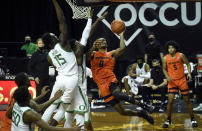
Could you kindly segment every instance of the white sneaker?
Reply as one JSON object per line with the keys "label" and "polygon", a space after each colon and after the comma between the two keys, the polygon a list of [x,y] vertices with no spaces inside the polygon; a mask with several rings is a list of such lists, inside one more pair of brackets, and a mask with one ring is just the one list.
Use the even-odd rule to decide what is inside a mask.
{"label": "white sneaker", "polygon": [[91,102],[91,109],[92,109],[105,108],[107,106],[103,105],[94,105],[94,102]]}
{"label": "white sneaker", "polygon": [[91,109],[105,108],[107,106],[103,105],[98,105],[100,106],[95,105],[90,107],[92,108]]}
{"label": "white sneaker", "polygon": [[202,106],[201,107],[200,105],[196,107],[192,110],[197,111],[202,111]]}

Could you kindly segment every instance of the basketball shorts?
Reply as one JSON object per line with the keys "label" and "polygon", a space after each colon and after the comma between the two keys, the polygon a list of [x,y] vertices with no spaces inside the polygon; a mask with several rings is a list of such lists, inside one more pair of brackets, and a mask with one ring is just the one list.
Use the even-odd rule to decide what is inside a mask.
{"label": "basketball shorts", "polygon": [[99,85],[98,86],[99,90],[106,103],[114,99],[114,95],[113,97],[112,94],[109,88],[110,84],[111,83],[104,83]]}
{"label": "basketball shorts", "polygon": [[76,88],[76,92],[74,98],[73,98],[71,103],[69,107],[68,105],[67,112],[70,113],[76,113],[83,114],[88,111],[88,99],[87,92],[86,90],[82,90],[80,86],[77,86]]}
{"label": "basketball shorts", "polygon": [[77,75],[67,76],[59,75],[56,77],[56,81],[53,87],[53,89],[51,93],[50,99],[54,97],[55,93],[59,90],[62,90],[63,92],[63,94],[60,99],[57,99],[54,103],[54,104],[58,104],[62,102],[62,103],[67,104],[71,103],[71,102],[75,95],[76,91],[76,89],[75,91],[78,81],[78,75],[76,74]]}
{"label": "basketball shorts", "polygon": [[177,80],[169,81],[168,84],[168,93],[178,93],[179,91],[179,89],[182,95],[186,95],[189,94],[189,90],[188,85],[186,79],[186,77],[184,77],[182,78]]}

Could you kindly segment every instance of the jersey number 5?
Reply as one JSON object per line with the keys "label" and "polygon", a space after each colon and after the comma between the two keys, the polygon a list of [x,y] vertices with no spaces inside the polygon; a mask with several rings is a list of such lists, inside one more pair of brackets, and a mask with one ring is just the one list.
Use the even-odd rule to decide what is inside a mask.
{"label": "jersey number 5", "polygon": [[60,66],[66,63],[66,61],[62,56],[61,58],[61,54],[58,54],[54,57],[57,62]]}

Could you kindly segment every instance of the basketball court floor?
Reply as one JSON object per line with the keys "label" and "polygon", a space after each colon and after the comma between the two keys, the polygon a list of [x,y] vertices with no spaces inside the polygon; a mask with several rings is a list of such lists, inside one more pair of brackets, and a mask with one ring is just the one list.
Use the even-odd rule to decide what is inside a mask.
{"label": "basketball court floor", "polygon": [[[199,127],[195,128],[192,128],[190,118],[188,114],[186,113],[187,111],[185,105],[186,104],[180,104],[182,105],[181,112],[176,112],[176,105],[173,105],[172,124],[168,129],[161,128],[166,119],[166,113],[162,113],[156,112],[152,114],[152,115],[154,119],[154,125],[149,124],[147,121],[141,118],[137,117],[126,116],[122,116],[120,115],[111,108],[110,107],[98,109],[93,109],[91,113],[91,117],[92,123],[93,126],[95,131],[202,131],[202,112],[197,112],[195,113],[195,117],[198,123]],[[134,0],[109,0],[107,1],[116,2],[133,2]],[[5,111],[0,111],[0,127],[2,121],[1,117],[5,114]],[[131,105],[127,105],[127,107],[131,109],[135,108],[135,107]],[[63,121],[57,126],[63,126],[64,121]],[[150,0],[138,0],[141,1],[152,1]],[[162,1],[164,0],[155,0],[158,1]],[[191,0],[184,0],[187,1],[193,1]],[[171,1],[177,1],[175,0],[170,0]],[[169,0],[165,0],[165,1],[169,1]]]}
{"label": "basketball court floor", "polygon": [[[172,121],[172,125],[167,129],[162,128],[162,126],[166,119],[166,113],[162,113],[156,112],[152,114],[153,117],[155,122],[154,125],[149,124],[146,120],[143,119],[138,117],[122,116],[120,115],[116,112],[110,107],[96,109],[92,109],[91,112],[91,117],[93,126],[95,131],[202,131],[202,112],[195,112],[195,117],[198,123],[199,127],[195,128],[192,128],[190,118],[187,112],[186,104],[182,101],[181,104],[181,111],[177,113],[176,103],[174,103],[173,108]],[[124,107],[131,109],[136,109],[136,106],[132,105],[124,105]],[[57,126],[63,126],[64,121],[63,121]],[[5,111],[0,111],[1,114],[5,114]],[[37,130],[38,129],[34,130],[37,131]],[[1,120],[0,123],[2,122]]]}
{"label": "basketball court floor", "polygon": [[[197,121],[199,125],[200,126],[196,128],[192,128],[190,120],[188,114],[182,113],[174,113],[172,116],[172,125],[167,129],[162,128],[162,125],[166,119],[166,114],[164,113],[153,113],[152,115],[154,119],[155,122],[154,125],[149,124],[148,122],[143,119],[138,117],[122,116],[120,115],[116,112],[93,112],[91,113],[92,119],[92,123],[95,131],[202,131],[202,114],[196,114],[195,116]],[[65,121],[62,121],[59,126],[62,126],[64,122]]]}
{"label": "basketball court floor", "polygon": [[[155,122],[154,125],[149,124],[148,122],[141,118],[137,117],[122,116],[120,115],[116,112],[93,112],[91,113],[92,119],[92,123],[95,131],[202,131],[202,114],[195,114],[196,119],[199,125],[199,127],[197,128],[192,128],[188,114],[182,113],[174,113],[172,116],[172,125],[167,129],[162,128],[162,124],[163,124],[166,118],[166,114],[164,113],[153,113],[152,115],[154,119]],[[62,121],[59,126],[62,126],[64,122],[65,121]],[[37,130],[38,129],[34,130],[37,131]]]}

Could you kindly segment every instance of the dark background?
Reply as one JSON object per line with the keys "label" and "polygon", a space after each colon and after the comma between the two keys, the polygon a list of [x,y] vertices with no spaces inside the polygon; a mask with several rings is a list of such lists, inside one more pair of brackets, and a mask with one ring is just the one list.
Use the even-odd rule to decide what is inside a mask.
{"label": "dark background", "polygon": [[[1,23],[0,26],[0,48],[7,48],[9,57],[16,57],[20,56],[20,48],[23,44],[25,35],[30,35],[33,42],[45,32],[52,32],[59,36],[58,23],[53,5],[52,6],[51,0],[5,0],[1,1],[0,8]],[[155,26],[151,27],[146,26],[141,23],[138,18],[134,24],[129,27],[126,27],[125,38],[128,39],[133,32],[138,28],[143,28],[143,30],[130,44],[126,49],[125,53],[120,57],[118,63],[118,68],[121,77],[125,73],[126,67],[130,64],[134,62],[137,55],[143,55],[145,46],[148,42],[147,38],[149,33],[152,32],[155,34],[157,39],[162,46],[164,46],[165,42],[169,40],[176,40],[180,45],[182,49],[181,51],[188,57],[190,61],[195,61],[196,54],[202,53],[202,41],[201,37],[202,31],[202,22],[200,21],[197,25],[193,26],[185,26],[181,21],[180,4],[178,1],[179,6],[177,10],[171,9],[166,12],[166,17],[169,19],[178,18],[180,22],[177,26],[172,27],[164,26],[159,20],[158,16],[159,8],[156,11],[148,9],[145,13],[146,18],[149,20],[155,18],[157,19],[159,23]],[[82,31],[85,25],[85,20],[72,20],[72,10],[64,0],[58,0],[65,14],[68,27],[69,34],[71,38],[75,38],[79,40],[81,36]],[[104,23],[100,22],[98,26],[96,31],[89,41],[89,46],[92,45],[92,41],[99,37],[103,37],[107,39],[109,48],[111,50],[119,47],[119,40]],[[187,6],[188,18],[193,19],[195,15],[195,2],[186,2]],[[114,18],[114,12],[115,8],[120,5],[111,5],[107,10],[109,13],[105,19],[110,23]],[[130,11],[124,9],[121,13],[121,19],[126,21],[130,19],[131,15]],[[135,8],[138,14],[139,9],[144,3],[131,3]],[[97,14],[101,9],[103,7],[98,7],[95,9],[94,20],[98,18]],[[161,7],[165,2],[161,3],[154,3]]]}

